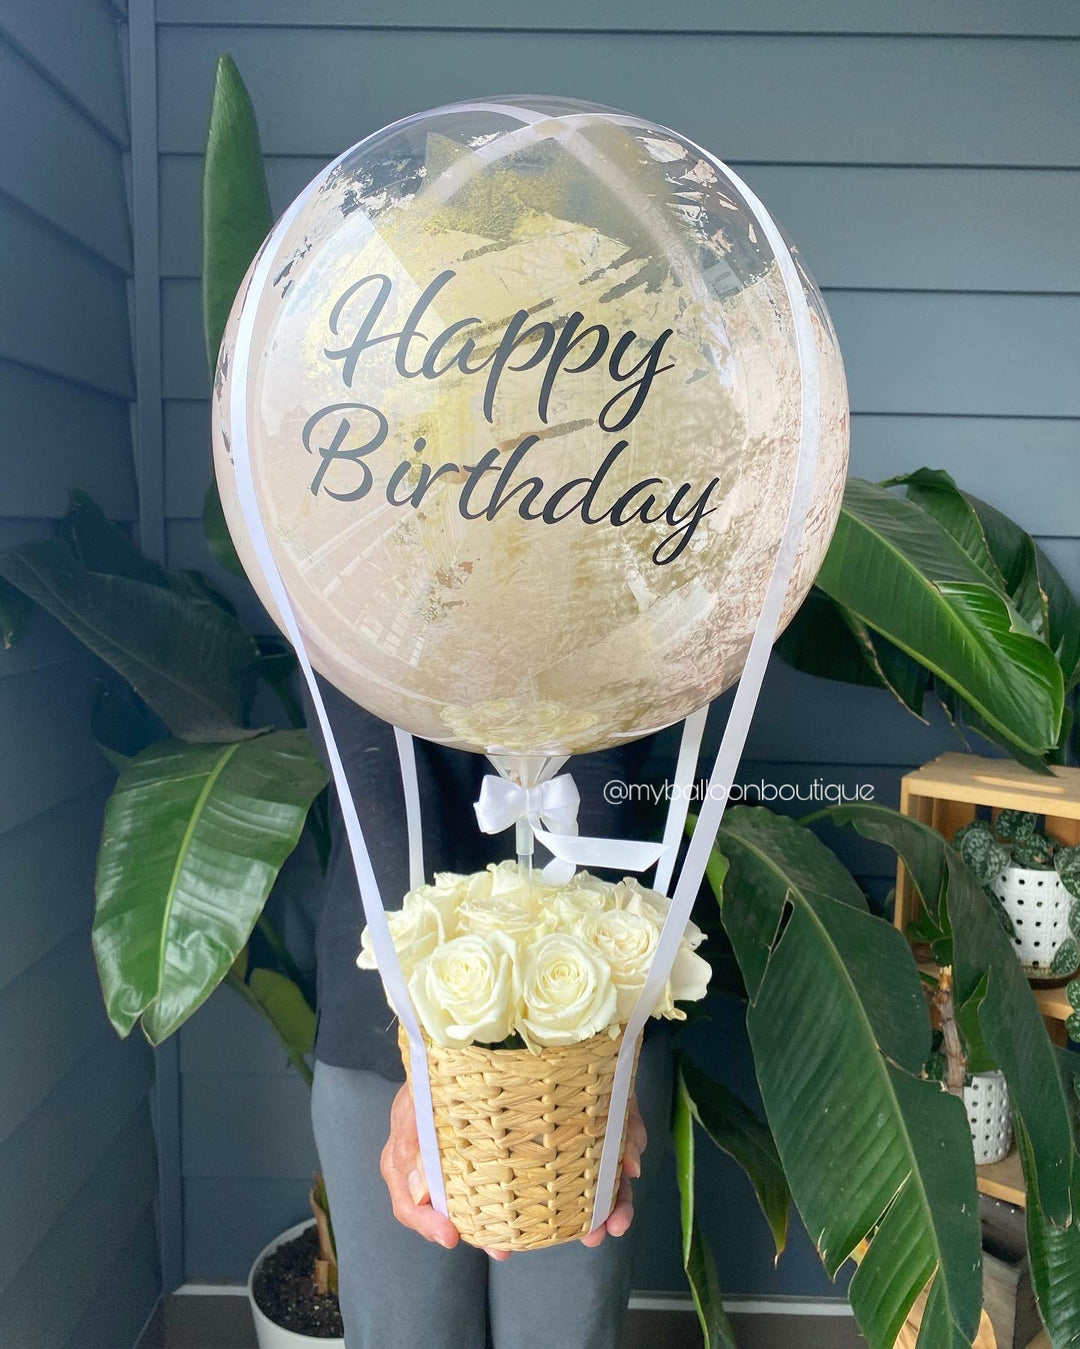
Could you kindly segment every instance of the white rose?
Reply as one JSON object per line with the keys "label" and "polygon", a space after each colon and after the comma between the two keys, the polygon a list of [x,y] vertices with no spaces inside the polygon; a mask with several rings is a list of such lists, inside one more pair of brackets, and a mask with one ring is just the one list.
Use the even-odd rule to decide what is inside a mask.
{"label": "white rose", "polygon": [[680,946],[669,981],[669,987],[672,999],[680,1001],[696,1001],[705,997],[712,968],[706,960],[695,953],[688,942],[684,941]]}
{"label": "white rose", "polygon": [[576,930],[578,923],[587,916],[602,913],[615,905],[615,888],[597,880],[586,873],[579,873],[568,886],[555,892],[544,907],[548,930]]}
{"label": "white rose", "polygon": [[617,993],[618,1021],[623,1022],[628,1018],[649,971],[655,951],[659,932],[658,921],[651,913],[626,909],[612,909],[608,911],[587,914],[579,922],[577,931],[584,941],[607,961]]}
{"label": "white rose", "polygon": [[593,1036],[617,1023],[617,996],[607,961],[580,938],[568,933],[552,933],[541,938],[529,952],[525,962],[522,996],[524,1007],[517,1027],[530,1048],[571,1044]]}
{"label": "white rose", "polygon": [[[676,1001],[697,1001],[705,996],[711,971],[708,962],[694,953],[704,940],[704,933],[692,920],[688,919],[668,982],[652,1015],[672,1019],[685,1019],[685,1013],[674,1005]],[[656,891],[648,889],[632,878],[625,878],[618,886],[618,902],[622,911],[651,915],[658,925],[662,926],[670,907],[670,900]]]}
{"label": "white rose", "polygon": [[[632,878],[625,878],[618,887],[618,902],[620,907],[628,907],[632,909],[642,906],[654,912],[661,926],[666,918],[670,905],[670,899],[656,891],[642,886]],[[692,950],[696,950],[705,939],[705,935],[697,924],[688,919],[682,939]]]}
{"label": "white rose", "polygon": [[483,935],[498,932],[517,938],[531,936],[541,920],[541,899],[551,893],[547,887],[530,885],[521,874],[514,861],[490,866],[486,872],[477,874],[470,878],[467,890],[457,907],[458,931]]}
{"label": "white rose", "polygon": [[[418,962],[426,957],[446,939],[447,927],[442,908],[420,892],[414,891],[407,895],[401,910],[387,912],[386,917],[392,940],[404,973],[407,979]],[[361,950],[355,962],[360,969],[377,969],[370,927],[365,927],[361,936]]]}
{"label": "white rose", "polygon": [[423,1027],[435,1043],[455,1048],[473,1043],[498,1044],[510,1034],[519,1010],[514,943],[498,932],[488,936],[462,935],[438,947],[416,967],[409,982],[409,992]]}

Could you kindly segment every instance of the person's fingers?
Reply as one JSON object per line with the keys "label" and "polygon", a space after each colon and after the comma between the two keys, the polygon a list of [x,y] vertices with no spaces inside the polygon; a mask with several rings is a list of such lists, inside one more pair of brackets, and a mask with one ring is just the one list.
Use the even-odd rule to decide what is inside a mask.
{"label": "person's fingers", "polygon": [[599,1226],[580,1238],[581,1244],[588,1248],[594,1248],[603,1242],[607,1235],[607,1228],[604,1223]]}
{"label": "person's fingers", "polygon": [[413,1102],[407,1086],[403,1086],[395,1098],[391,1108],[390,1133],[380,1159],[380,1171],[389,1191],[394,1215],[397,1220],[426,1239],[450,1249],[458,1243],[459,1234],[451,1221],[432,1207],[419,1156]]}
{"label": "person's fingers", "polygon": [[608,1234],[614,1237],[620,1237],[626,1233],[632,1222],[634,1214],[632,1185],[629,1177],[624,1174],[621,1181],[615,1206],[605,1225]]}
{"label": "person's fingers", "polygon": [[639,1159],[646,1149],[648,1141],[648,1132],[639,1108],[636,1094],[631,1099],[628,1114],[627,1136],[628,1142],[632,1142]]}
{"label": "person's fingers", "polygon": [[509,1259],[512,1253],[510,1250],[500,1250],[488,1249],[486,1254],[493,1260],[502,1262]]}
{"label": "person's fingers", "polygon": [[623,1156],[623,1174],[635,1179],[641,1176],[641,1159],[647,1145],[647,1131],[638,1107],[636,1096],[632,1096],[628,1107],[626,1132]]}

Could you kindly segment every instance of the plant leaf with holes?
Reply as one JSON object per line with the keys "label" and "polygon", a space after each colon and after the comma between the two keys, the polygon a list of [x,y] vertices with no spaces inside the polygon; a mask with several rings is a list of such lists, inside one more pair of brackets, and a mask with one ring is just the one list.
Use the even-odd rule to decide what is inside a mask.
{"label": "plant leaf with holes", "polygon": [[140,1018],[150,1043],[159,1044],[191,1015],[220,982],[245,945],[282,863],[296,845],[310,804],[328,777],[305,731],[283,731],[229,744],[194,746],[171,741],[152,746],[125,765],[107,806],[98,863],[93,944],[110,1021],[125,1036]]}
{"label": "plant leaf with holes", "polygon": [[922,1343],[940,1349],[969,1346],[977,1330],[982,1299],[978,1210],[969,1128],[962,1103],[919,1075],[932,1047],[930,1021],[917,969],[902,933],[868,912],[862,892],[836,858],[807,829],[763,809],[729,809],[716,842],[731,864],[721,898],[722,917],[745,977],[749,1001],[747,1023],[763,1103],[796,1205],[831,1276],[867,1238],[870,1243],[848,1291],[860,1328],[872,1346],[891,1346],[918,1294],[929,1288]]}

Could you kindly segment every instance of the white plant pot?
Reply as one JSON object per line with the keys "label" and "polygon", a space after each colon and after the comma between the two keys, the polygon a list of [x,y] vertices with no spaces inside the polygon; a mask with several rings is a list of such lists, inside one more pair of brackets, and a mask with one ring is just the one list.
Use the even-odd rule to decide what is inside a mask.
{"label": "white plant pot", "polygon": [[999,1162],[1007,1156],[1012,1147],[1012,1126],[1008,1090],[1004,1076],[1000,1071],[972,1075],[964,1090],[964,1101],[969,1121],[976,1165]]}
{"label": "white plant pot", "polygon": [[1013,926],[1015,949],[1026,974],[1031,977],[1045,979],[1053,977],[1051,968],[1053,960],[1059,948],[1071,934],[1068,921],[1072,898],[1055,870],[1021,867],[1012,863],[993,880],[991,888],[1002,904]]}
{"label": "white plant pot", "polygon": [[330,1338],[302,1335],[277,1325],[257,1306],[253,1293],[254,1278],[263,1261],[280,1246],[295,1238],[312,1225],[310,1220],[298,1224],[284,1232],[266,1246],[253,1263],[247,1283],[247,1291],[259,1349],[313,1349],[317,1346],[327,1349],[345,1349],[345,1339],[338,1337]]}

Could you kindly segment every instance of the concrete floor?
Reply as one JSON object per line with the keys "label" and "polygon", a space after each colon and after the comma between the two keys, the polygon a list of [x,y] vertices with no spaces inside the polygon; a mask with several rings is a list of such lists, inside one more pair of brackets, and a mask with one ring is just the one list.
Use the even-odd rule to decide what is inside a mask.
{"label": "concrete floor", "polygon": [[[256,1339],[246,1299],[236,1296],[179,1295],[167,1298],[138,1349],[256,1349]],[[739,1349],[866,1349],[851,1316],[797,1316],[778,1312],[731,1315]],[[694,1314],[679,1310],[633,1310],[629,1316],[623,1349],[701,1349],[701,1336]]]}

